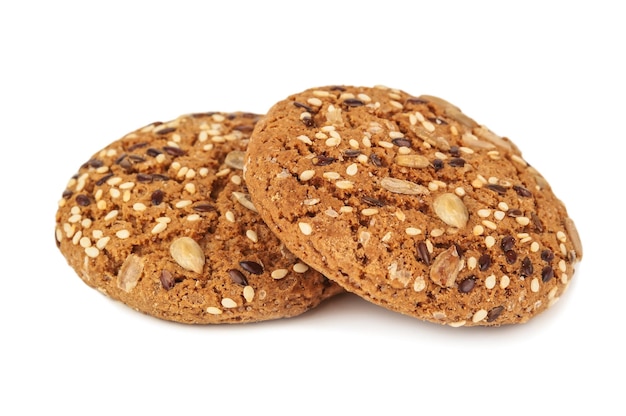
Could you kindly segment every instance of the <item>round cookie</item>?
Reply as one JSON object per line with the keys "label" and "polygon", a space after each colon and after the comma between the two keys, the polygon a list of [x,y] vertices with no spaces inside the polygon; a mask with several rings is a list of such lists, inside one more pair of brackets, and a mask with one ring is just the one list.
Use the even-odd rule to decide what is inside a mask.
{"label": "round cookie", "polygon": [[520,151],[511,141],[495,134],[446,101],[432,96],[414,97],[400,90],[378,87],[330,86],[305,90],[275,104],[252,133],[243,171],[252,200],[267,224],[294,254],[351,292],[388,309],[433,322],[455,326],[493,326],[524,322],[552,305],[566,289],[582,254],[580,239],[564,205],[555,196],[546,180],[522,158]]}
{"label": "round cookie", "polygon": [[242,177],[243,157],[250,133],[260,116],[247,113],[202,113],[183,116],[166,123],[153,123],[127,135],[93,155],[70,180],[61,198],[56,215],[56,243],[68,262],[86,284],[139,311],[166,320],[194,324],[254,322],[299,315],[342,289],[300,261],[266,227],[250,201]]}

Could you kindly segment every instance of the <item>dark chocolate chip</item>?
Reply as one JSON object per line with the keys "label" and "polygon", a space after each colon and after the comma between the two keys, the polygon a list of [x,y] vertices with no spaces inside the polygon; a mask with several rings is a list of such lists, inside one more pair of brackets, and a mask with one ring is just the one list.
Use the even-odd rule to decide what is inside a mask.
{"label": "dark chocolate chip", "polygon": [[488,270],[492,263],[492,260],[490,255],[486,253],[479,257],[478,262],[479,269],[480,271],[484,271]]}
{"label": "dark chocolate chip", "polygon": [[506,252],[507,251],[511,250],[514,246],[515,245],[515,241],[514,237],[508,235],[502,238],[501,245],[502,250]]}
{"label": "dark chocolate chip", "polygon": [[462,167],[464,166],[466,162],[464,159],[460,158],[453,158],[449,161],[449,165],[453,167]]}
{"label": "dark chocolate chip", "polygon": [[547,249],[544,249],[541,253],[541,259],[546,262],[549,263],[554,259],[554,254],[551,250]]}
{"label": "dark chocolate chip", "polygon": [[516,262],[517,258],[517,253],[513,250],[507,250],[505,253],[505,257],[508,264],[513,264]]}
{"label": "dark chocolate chip", "polygon": [[80,194],[76,196],[76,203],[81,206],[86,206],[90,205],[91,201],[91,200],[88,196],[83,194]]}
{"label": "dark chocolate chip", "polygon": [[529,257],[525,257],[521,262],[521,266],[520,273],[523,278],[530,276],[533,274],[534,268],[532,263]]}
{"label": "dark chocolate chip", "polygon": [[382,160],[381,160],[379,156],[374,153],[373,152],[370,156],[370,160],[375,166],[379,167],[383,166]]}
{"label": "dark chocolate chip", "polygon": [[434,167],[435,171],[441,170],[444,166],[444,164],[442,160],[440,159],[434,159],[432,165],[433,163],[433,169]]}

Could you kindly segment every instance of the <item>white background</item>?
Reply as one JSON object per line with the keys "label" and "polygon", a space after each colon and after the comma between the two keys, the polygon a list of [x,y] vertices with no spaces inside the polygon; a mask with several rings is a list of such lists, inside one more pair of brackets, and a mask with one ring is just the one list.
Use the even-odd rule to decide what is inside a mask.
{"label": "white background", "polygon": [[[0,277],[0,414],[126,415],[177,415],[462,414],[466,415],[625,414],[624,280],[625,105],[624,22],[616,1],[541,2],[355,1],[162,2],[72,1],[4,2],[0,6],[1,232],[3,268]],[[130,131],[156,120],[166,121],[188,112],[241,110],[262,113],[276,101],[307,88],[329,84],[386,85],[413,93],[438,95],[456,104],[473,118],[517,142],[527,160],[543,173],[576,221],[586,253],[567,292],[553,308],[524,325],[498,328],[447,328],[395,314],[350,295],[335,298],[299,318],[239,326],[183,326],[144,316],[108,299],[81,283],[54,245],[54,214],[64,186],[82,163],[96,151]]]}

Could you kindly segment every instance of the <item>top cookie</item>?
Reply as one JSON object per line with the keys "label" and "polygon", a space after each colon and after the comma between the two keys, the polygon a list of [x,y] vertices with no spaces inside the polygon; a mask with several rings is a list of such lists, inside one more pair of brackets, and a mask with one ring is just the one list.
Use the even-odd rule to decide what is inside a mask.
{"label": "top cookie", "polygon": [[166,123],[154,123],[129,134],[93,155],[69,182],[60,202],[56,217],[56,239],[59,249],[85,283],[138,310],[162,319],[194,324],[254,322],[298,315],[338,292],[341,288],[301,262],[265,226],[249,199],[242,177],[243,157],[250,133],[260,116],[246,113],[208,113],[183,116]]}
{"label": "top cookie", "polygon": [[508,139],[495,134],[446,101],[432,96],[414,97],[400,90],[381,87],[330,86],[306,90],[275,104],[255,128],[247,153],[244,174],[252,199],[264,220],[292,252],[346,289],[388,309],[433,322],[455,326],[496,325],[524,322],[554,303],[566,289],[574,272],[574,265],[582,256],[582,248],[574,224],[544,178],[523,159],[518,148]]}

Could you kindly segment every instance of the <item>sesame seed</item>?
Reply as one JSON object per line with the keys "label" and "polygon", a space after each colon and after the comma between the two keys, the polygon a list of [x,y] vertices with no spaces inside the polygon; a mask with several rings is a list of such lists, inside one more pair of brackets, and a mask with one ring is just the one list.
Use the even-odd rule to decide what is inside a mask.
{"label": "sesame seed", "polygon": [[491,212],[491,210],[487,209],[479,209],[477,212],[478,216],[482,218],[486,218],[490,216]]}
{"label": "sesame seed", "polygon": [[240,185],[242,184],[242,180],[241,176],[237,175],[233,175],[231,178],[231,182],[236,185]]}
{"label": "sesame seed", "polygon": [[126,182],[119,185],[119,189],[123,190],[127,190],[132,189],[135,185],[135,183],[133,182]]}
{"label": "sesame seed", "polygon": [[96,205],[96,207],[100,210],[105,210],[107,206],[106,201],[104,200],[99,200]]}
{"label": "sesame seed", "polygon": [[390,100],[389,103],[394,107],[401,110],[405,107],[399,102],[394,100]]}
{"label": "sesame seed", "polygon": [[504,275],[501,277],[500,284],[500,288],[503,289],[504,289],[509,286],[510,282],[510,278],[506,275]]}
{"label": "sesame seed", "polygon": [[494,212],[494,218],[499,221],[501,221],[505,216],[505,212],[498,210]]}
{"label": "sesame seed", "polygon": [[378,214],[379,210],[375,208],[366,208],[362,210],[361,209],[361,214],[367,216],[372,216]]}
{"label": "sesame seed", "polygon": [[250,286],[248,285],[243,288],[243,295],[246,301],[251,303],[254,298],[255,293],[254,289]]}
{"label": "sesame seed", "polygon": [[433,237],[438,237],[444,234],[444,230],[439,228],[434,228],[436,229],[431,230],[430,235]]}
{"label": "sesame seed", "polygon": [[192,201],[190,200],[179,200],[175,205],[176,208],[183,208],[188,206],[192,204]]}
{"label": "sesame seed", "polygon": [[220,177],[228,175],[231,171],[231,169],[229,168],[224,168],[215,173],[216,178],[217,177]]}
{"label": "sesame seed", "polygon": [[271,276],[273,279],[278,280],[284,278],[288,273],[288,269],[277,269],[273,271],[272,270]]}
{"label": "sesame seed", "polygon": [[229,298],[223,298],[221,302],[222,306],[226,308],[233,308],[237,307],[237,304],[233,299]]}
{"label": "sesame seed", "polygon": [[562,231],[557,231],[556,236],[559,241],[564,243],[567,241],[567,237],[565,233]]}
{"label": "sesame seed", "polygon": [[211,306],[207,308],[206,312],[212,315],[218,315],[222,314],[222,310],[219,309],[219,308]]}
{"label": "sesame seed", "polygon": [[91,241],[89,237],[83,236],[79,241],[80,246],[84,248],[90,247],[92,245]]}
{"label": "sesame seed", "polygon": [[482,223],[484,226],[492,230],[496,230],[497,229],[497,225],[494,222],[486,220],[483,220]]}
{"label": "sesame seed", "polygon": [[498,203],[498,207],[500,210],[505,212],[509,210],[508,204],[506,202],[502,201]]}
{"label": "sesame seed", "polygon": [[227,211],[225,214],[225,216],[226,220],[232,223],[236,222],[235,221],[235,217],[232,211]]}
{"label": "sesame seed", "polygon": [[330,96],[330,93],[328,91],[320,90],[316,90],[312,92],[314,93],[313,94],[318,97],[326,97]]}
{"label": "sesame seed", "polygon": [[354,211],[354,208],[349,206],[341,206],[339,210],[340,213],[350,213]]}
{"label": "sesame seed", "polygon": [[299,179],[302,181],[307,181],[311,179],[315,174],[315,171],[313,170],[305,170],[299,175]]}
{"label": "sesame seed", "polygon": [[293,271],[297,273],[305,273],[309,268],[309,266],[303,263],[299,262],[300,263],[296,263],[293,267]]}
{"label": "sesame seed", "polygon": [[538,278],[533,278],[531,282],[531,291],[535,293],[537,293],[538,292],[540,287],[539,280]]}
{"label": "sesame seed", "polygon": [[461,187],[456,187],[458,188],[455,188],[454,192],[457,196],[461,197],[466,195],[466,193],[465,189]]}
{"label": "sesame seed", "polygon": [[200,216],[201,215],[193,213],[195,214],[191,214],[186,217],[187,221],[194,222],[194,221],[198,221],[200,218]]}
{"label": "sesame seed", "polygon": [[524,216],[519,216],[521,217],[516,217],[515,220],[517,223],[523,226],[525,226],[529,224],[530,223],[530,219],[529,218]]}
{"label": "sesame seed", "polygon": [[349,189],[353,188],[353,182],[346,180],[343,180],[335,182],[335,185],[340,189]]}
{"label": "sesame seed", "polygon": [[367,156],[363,154],[361,154],[357,157],[357,161],[362,164],[366,165],[367,164],[369,160]]}
{"label": "sesame seed", "polygon": [[355,163],[351,163],[346,169],[346,174],[352,176],[354,176],[358,171],[358,165]]}
{"label": "sesame seed", "polygon": [[125,190],[122,196],[122,200],[125,202],[126,202],[130,201],[131,197],[131,195],[130,190]]}
{"label": "sesame seed", "polygon": [[167,217],[157,217],[155,221],[159,223],[165,223],[167,224],[171,222],[171,218]]}
{"label": "sesame seed", "polygon": [[366,136],[365,135],[362,139],[362,142],[365,147],[371,147],[371,140]]}
{"label": "sesame seed", "polygon": [[479,309],[472,317],[472,321],[473,323],[477,323],[481,321],[485,318],[487,317],[488,311],[484,309]]}
{"label": "sesame seed", "polygon": [[328,137],[325,133],[321,132],[317,132],[314,137],[317,139],[321,140],[323,139],[327,139]]}
{"label": "sesame seed", "polygon": [[406,234],[411,236],[415,236],[421,234],[422,231],[418,228],[412,227],[407,227],[405,230]]}
{"label": "sesame seed", "polygon": [[253,230],[247,230],[246,233],[246,237],[248,238],[255,243],[258,242],[258,237],[257,233]]}
{"label": "sesame seed", "polygon": [[92,224],[92,220],[89,218],[83,218],[81,222],[81,226],[84,228],[89,228]]}
{"label": "sesame seed", "polygon": [[73,224],[81,221],[82,217],[80,214],[77,214],[73,215],[68,218],[68,222]]}
{"label": "sesame seed", "polygon": [[312,142],[308,136],[304,135],[300,135],[295,138],[306,144],[311,145],[312,143]]}
{"label": "sesame seed", "polygon": [[566,284],[568,283],[568,275],[564,273],[561,276],[561,283]]}
{"label": "sesame seed", "polygon": [[485,279],[485,285],[487,289],[492,289],[495,287],[496,283],[496,276],[492,274]]}
{"label": "sesame seed", "polygon": [[537,252],[539,250],[540,246],[538,242],[535,241],[531,244],[530,248],[531,252]]}
{"label": "sesame seed", "polygon": [[392,148],[394,147],[393,143],[386,141],[381,140],[376,144],[378,145],[385,148]]}
{"label": "sesame seed", "polygon": [[564,273],[567,271],[567,268],[565,260],[561,259],[558,264],[559,270]]}
{"label": "sesame seed", "polygon": [[116,232],[116,236],[121,239],[125,239],[130,237],[130,233],[128,230],[124,229],[123,229]]}
{"label": "sesame seed", "polygon": [[195,194],[196,190],[195,184],[191,183],[186,183],[184,187],[185,191],[186,191],[190,194]]}
{"label": "sesame seed", "polygon": [[96,258],[99,254],[100,252],[98,248],[94,246],[89,246],[91,247],[86,247],[85,250],[84,249],[86,255],[91,258]]}
{"label": "sesame seed", "polygon": [[138,202],[134,204],[133,205],[133,209],[136,211],[140,211],[138,212],[145,211],[147,207],[146,207],[144,203]]}
{"label": "sesame seed", "polygon": [[358,95],[357,93],[357,98],[362,101],[366,103],[372,102],[371,101],[371,99],[367,94],[363,93],[359,93]]}
{"label": "sesame seed", "polygon": [[318,107],[322,105],[322,101],[318,98],[312,97],[314,98],[311,98],[307,99],[307,103],[314,106]]}
{"label": "sesame seed", "polygon": [[467,261],[467,265],[469,270],[471,270],[475,269],[477,265],[477,261],[476,257],[472,256],[470,256]]}
{"label": "sesame seed", "polygon": [[302,234],[307,235],[311,235],[313,230],[311,225],[308,223],[304,222],[300,222],[299,221],[298,226]]}
{"label": "sesame seed", "polygon": [[466,323],[466,321],[463,320],[461,321],[454,322],[452,323],[447,324],[452,327],[461,327],[465,325]]}
{"label": "sesame seed", "polygon": [[487,248],[490,248],[494,246],[495,244],[495,239],[494,237],[489,235],[485,237],[485,243]]}
{"label": "sesame seed", "polygon": [[392,236],[392,232],[390,231],[386,233],[381,239],[382,242],[388,242],[391,238]]}
{"label": "sesame seed", "polygon": [[403,155],[408,155],[411,153],[411,149],[407,147],[403,146],[402,146],[398,148],[398,154]]}
{"label": "sesame seed", "polygon": [[82,232],[83,231],[79,230],[74,235],[72,239],[72,243],[75,245],[78,245],[82,236]]}
{"label": "sesame seed", "polygon": [[320,200],[319,198],[311,198],[303,200],[303,205],[310,206],[312,206],[317,204],[321,201]]}
{"label": "sesame seed", "polygon": [[106,236],[107,237],[102,237],[97,240],[95,245],[96,247],[97,248],[101,250],[105,247],[110,240],[110,237]]}

